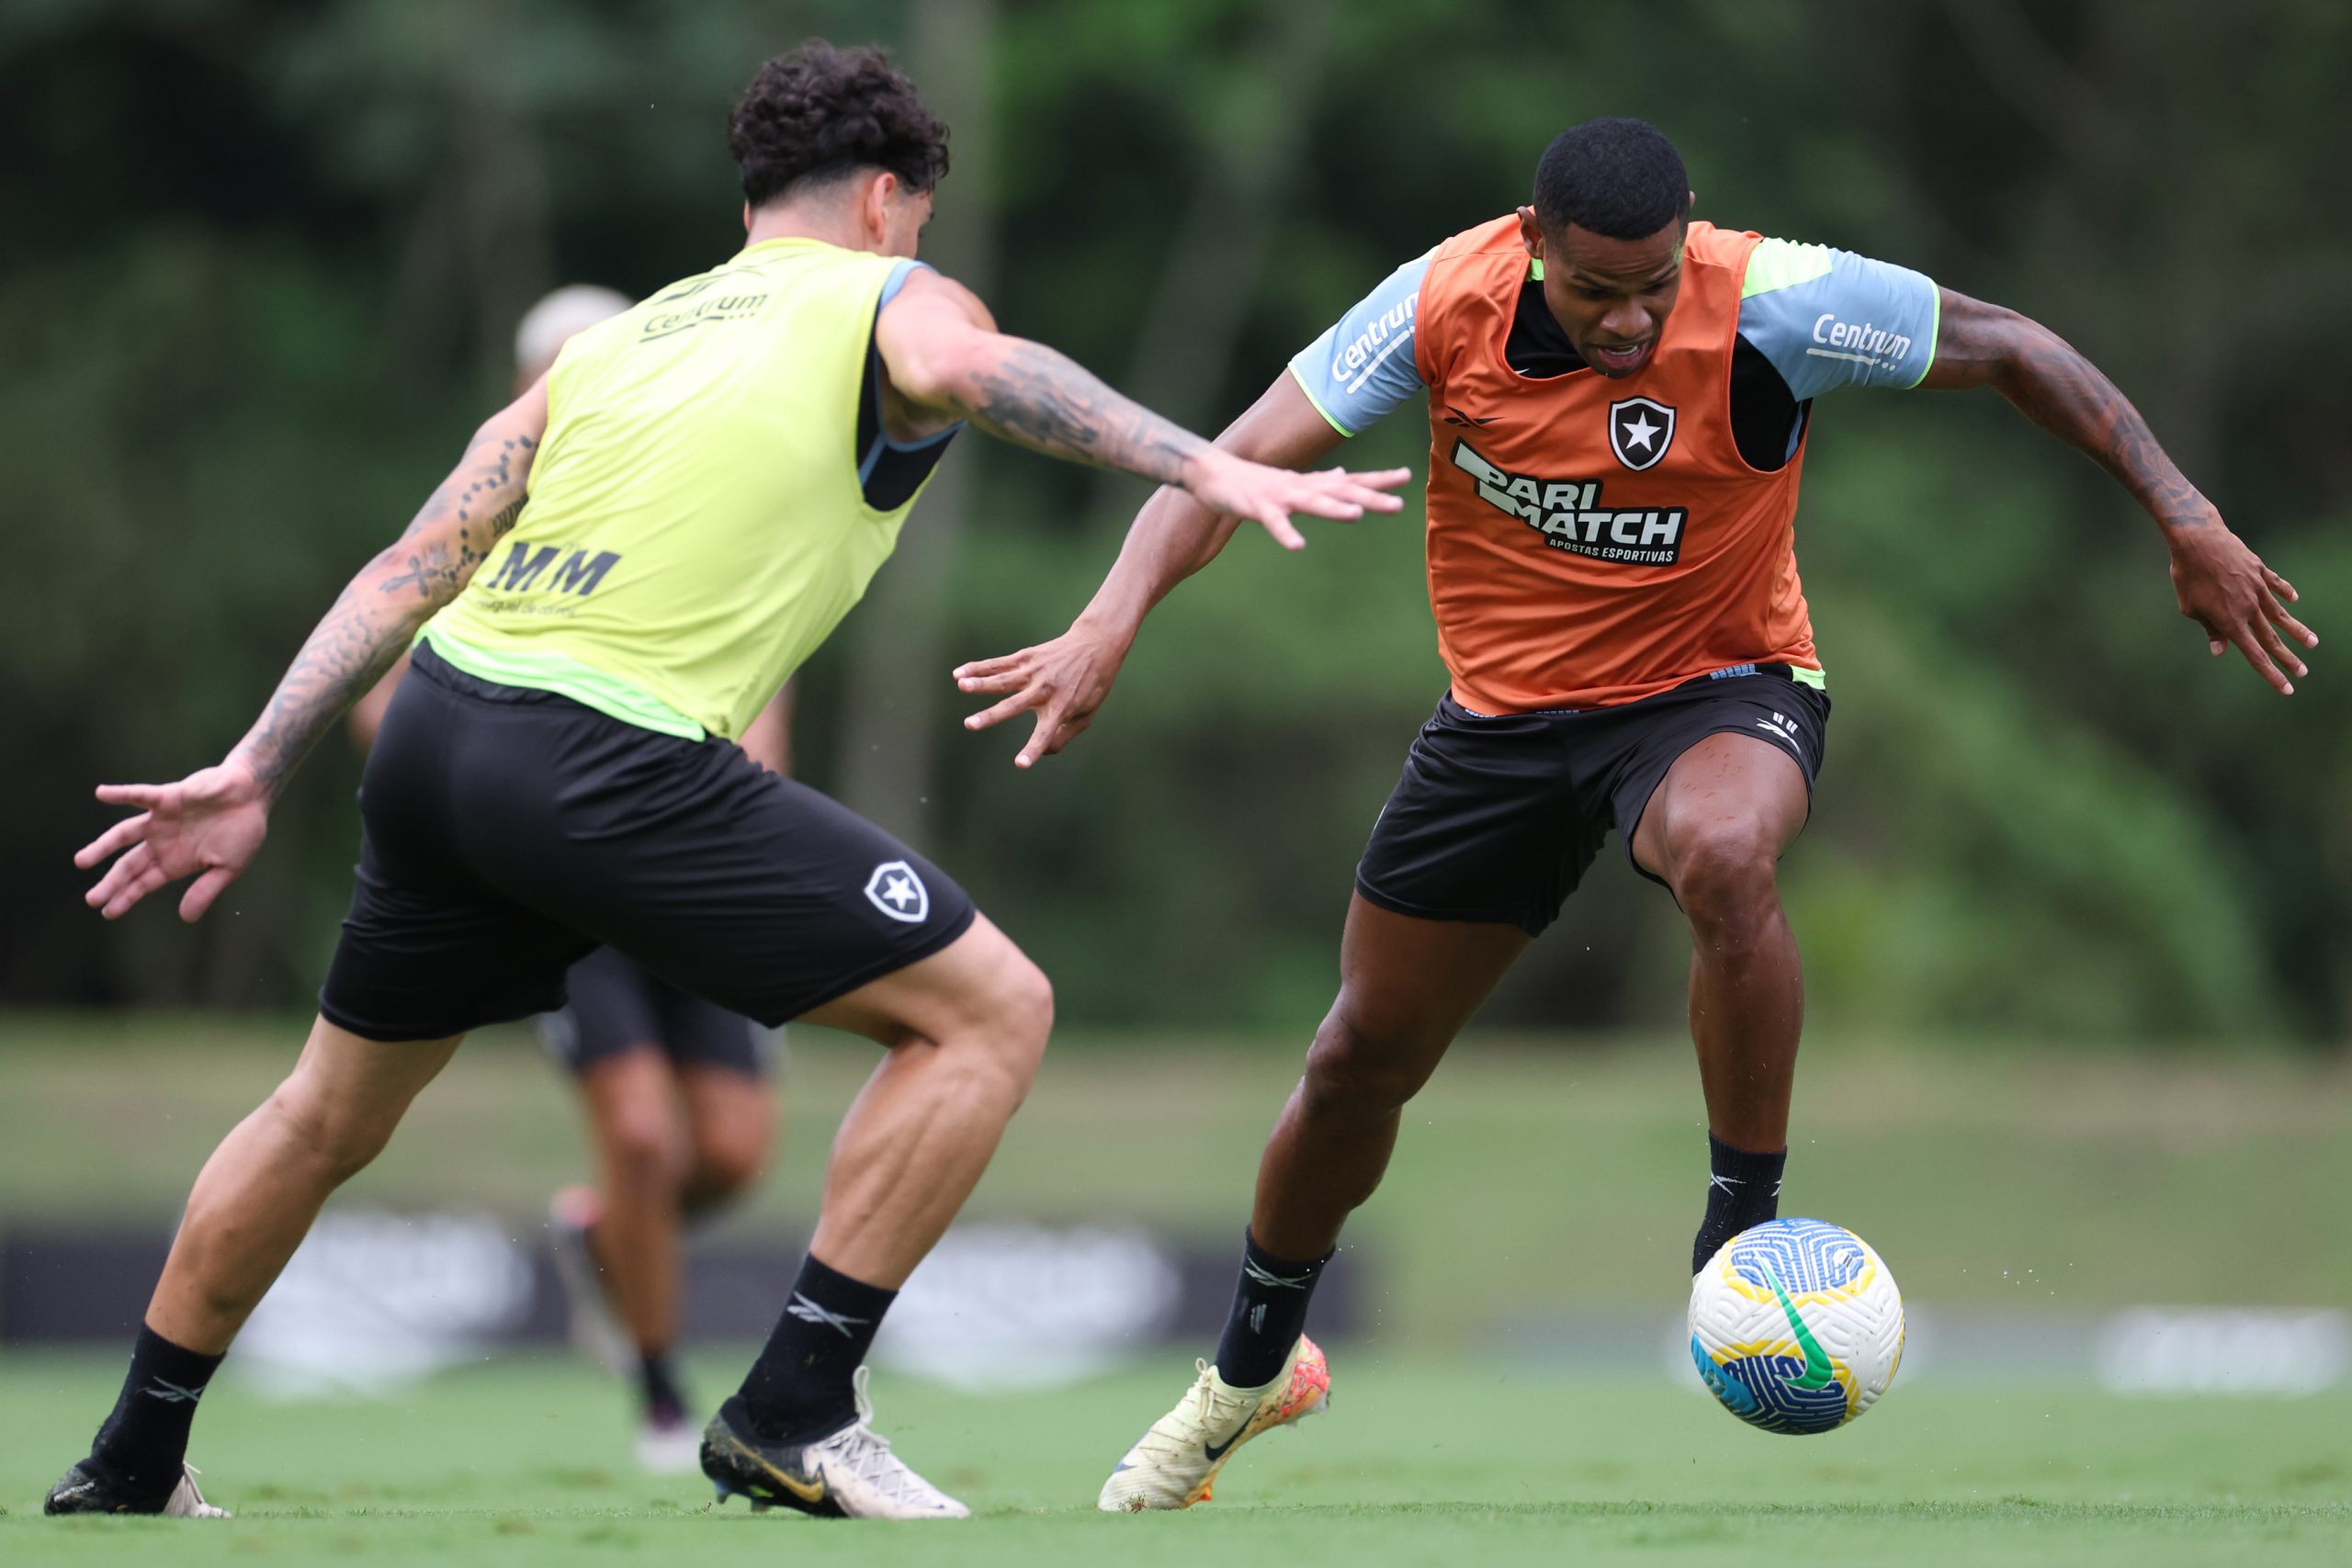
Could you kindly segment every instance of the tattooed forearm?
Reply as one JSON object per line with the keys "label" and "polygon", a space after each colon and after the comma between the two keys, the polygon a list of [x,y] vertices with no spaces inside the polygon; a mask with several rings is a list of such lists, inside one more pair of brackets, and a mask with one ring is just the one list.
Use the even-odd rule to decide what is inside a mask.
{"label": "tattooed forearm", "polygon": [[1067,357],[1039,344],[1014,337],[991,338],[985,361],[971,373],[967,390],[954,400],[955,410],[988,433],[1052,456],[1132,472],[1169,484],[1182,483],[1187,460],[1208,448],[1207,442],[1125,398]]}
{"label": "tattooed forearm", "polygon": [[301,647],[264,711],[235,751],[274,794],[325,730],[396,663],[424,622],[458,592],[520,514],[537,436],[493,423],[477,434],[458,466],[426,502],[401,536],[349,582]]}
{"label": "tattooed forearm", "polygon": [[2034,423],[2098,461],[2165,527],[2198,525],[2212,516],[2210,505],[2163,449],[2143,417],[2120,389],[2091,362],[2051,330],[2022,315],[1946,291],[1933,367],[1925,381],[1930,387],[1993,386]]}

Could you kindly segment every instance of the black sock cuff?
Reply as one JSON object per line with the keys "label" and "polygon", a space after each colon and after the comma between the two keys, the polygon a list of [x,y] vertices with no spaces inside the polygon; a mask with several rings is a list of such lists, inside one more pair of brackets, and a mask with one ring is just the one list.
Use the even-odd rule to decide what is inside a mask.
{"label": "black sock cuff", "polygon": [[1313,1279],[1336,1255],[1336,1247],[1316,1258],[1306,1260],[1283,1258],[1270,1253],[1260,1245],[1249,1229],[1245,1227],[1245,1261],[1267,1269],[1294,1275],[1305,1270]]}
{"label": "black sock cuff", "polygon": [[1778,1183],[1784,1170],[1787,1156],[1786,1148],[1766,1154],[1738,1149],[1709,1134],[1711,1175],[1745,1185],[1751,1183]]}
{"label": "black sock cuff", "polygon": [[865,1283],[829,1267],[810,1254],[806,1257],[793,1288],[831,1310],[878,1320],[895,1301],[898,1292]]}
{"label": "black sock cuff", "polygon": [[131,1363],[152,1378],[159,1378],[199,1396],[225,1359],[225,1353],[209,1354],[190,1350],[169,1340],[142,1323],[134,1345]]}

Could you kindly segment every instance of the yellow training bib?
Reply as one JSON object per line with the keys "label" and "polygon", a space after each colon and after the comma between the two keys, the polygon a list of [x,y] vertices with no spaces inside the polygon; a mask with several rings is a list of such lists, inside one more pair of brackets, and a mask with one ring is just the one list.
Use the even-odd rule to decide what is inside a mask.
{"label": "yellow training bib", "polygon": [[[801,238],[752,245],[723,266],[680,283],[571,340],[548,376],[549,419],[521,517],[465,589],[421,633],[447,661],[486,681],[553,691],[626,721],[669,734],[736,737],[855,604],[885,559],[948,434],[907,449],[882,434],[871,335],[876,311],[915,264]],[[895,477],[876,506],[876,468],[887,459]]]}

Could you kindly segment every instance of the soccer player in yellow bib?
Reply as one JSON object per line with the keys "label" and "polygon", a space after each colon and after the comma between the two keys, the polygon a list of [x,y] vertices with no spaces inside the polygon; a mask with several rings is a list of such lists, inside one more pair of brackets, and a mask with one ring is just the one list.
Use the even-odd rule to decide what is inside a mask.
{"label": "soccer player in yellow bib", "polygon": [[701,1461],[720,1493],[833,1517],[954,1517],[967,1511],[910,1470],[871,1428],[862,1360],[893,1294],[960,1208],[1034,1077],[1052,1021],[1047,980],[940,870],[861,818],[728,745],[858,599],[947,443],[963,423],[1054,457],[1135,471],[1300,545],[1292,513],[1342,519],[1396,510],[1406,470],[1304,475],[1241,460],[1136,405],[1044,345],[1000,333],[977,298],[910,260],[947,162],[945,130],[879,51],[811,43],[763,65],[731,117],[749,243],[737,256],[574,338],[547,377],[488,422],[404,534],[359,572],[305,643],[260,718],[223,761],[169,785],[102,785],[98,797],[135,811],[79,853],[85,869],[112,861],[86,898],[110,919],[184,877],[183,919],[198,919],[259,851],[272,804],[311,744],[414,642],[412,671],[393,697],[365,773],[357,886],[307,1045],[288,1078],[222,1142],[198,1179],[111,1416],[48,1498],[48,1511],[210,1514],[183,1461],[196,1403],[238,1330],[337,1185],[368,1162],[469,1029],[558,1007],[568,965],[602,943],[695,994],[772,1025],[802,1017],[868,1034],[887,1051],[835,1138],[816,1235],[768,1345],[705,1432]]}
{"label": "soccer player in yellow bib", "polygon": [[[782,1097],[783,1033],[679,988],[610,948],[597,948],[567,972],[568,1006],[537,1020],[542,1042],[576,1080],[597,1161],[599,1184],[565,1186],[550,1202],[548,1232],[575,1346],[638,1385],[640,1418],[634,1448],[639,1465],[658,1474],[697,1468],[700,1432],[674,1362],[684,1299],[683,1230],[733,1201],[763,1169]],[[554,290],[526,311],[516,330],[516,393],[523,394],[548,372],[571,338],[631,309],[634,301],[608,288],[577,284]],[[752,760],[777,773],[790,773],[788,684],[735,739]],[[371,746],[409,661],[405,657],[346,714],[347,728],[363,751]]]}

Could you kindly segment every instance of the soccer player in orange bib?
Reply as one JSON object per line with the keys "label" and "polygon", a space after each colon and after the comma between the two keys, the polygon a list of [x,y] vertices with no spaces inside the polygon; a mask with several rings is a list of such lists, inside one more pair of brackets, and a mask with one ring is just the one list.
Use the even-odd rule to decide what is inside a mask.
{"label": "soccer player in orange bib", "polygon": [[[1709,1120],[1711,1167],[1693,1270],[1732,1235],[1776,1215],[1803,1004],[1800,960],[1776,890],[1776,862],[1806,822],[1831,706],[1792,543],[1813,401],[1845,387],[1995,388],[2031,421],[2102,464],[2155,521],[2167,546],[2179,610],[2285,694],[2317,639],[2287,610],[2296,592],[2231,532],[2103,374],[2046,328],[1883,262],[1693,222],[1685,167],[1668,138],[1642,121],[1600,118],[1559,136],[1537,165],[1532,204],[1451,238],[1397,270],[1293,363],[1219,443],[1249,459],[1305,468],[1426,388],[1430,428],[1426,547],[1430,601],[1452,686],[1417,739],[1363,856],[1342,941],[1340,989],[1263,1154],[1234,1306],[1213,1365],[1120,1461],[1100,1495],[1104,1509],[1178,1508],[1202,1499],[1242,1441],[1322,1406],[1330,1373],[1304,1328],[1310,1294],[1349,1215],[1378,1185],[1409,1100],[1504,972],[1548,924],[1614,829],[1638,872],[1672,892],[1692,932],[1689,1008]],[[1220,550],[1234,527],[1172,489],[1147,503],[1106,582],[1069,632],[1047,644],[958,670],[961,689],[1002,699],[967,722],[977,729],[1035,710],[1021,766],[1057,751],[1091,722],[1149,608]]]}

